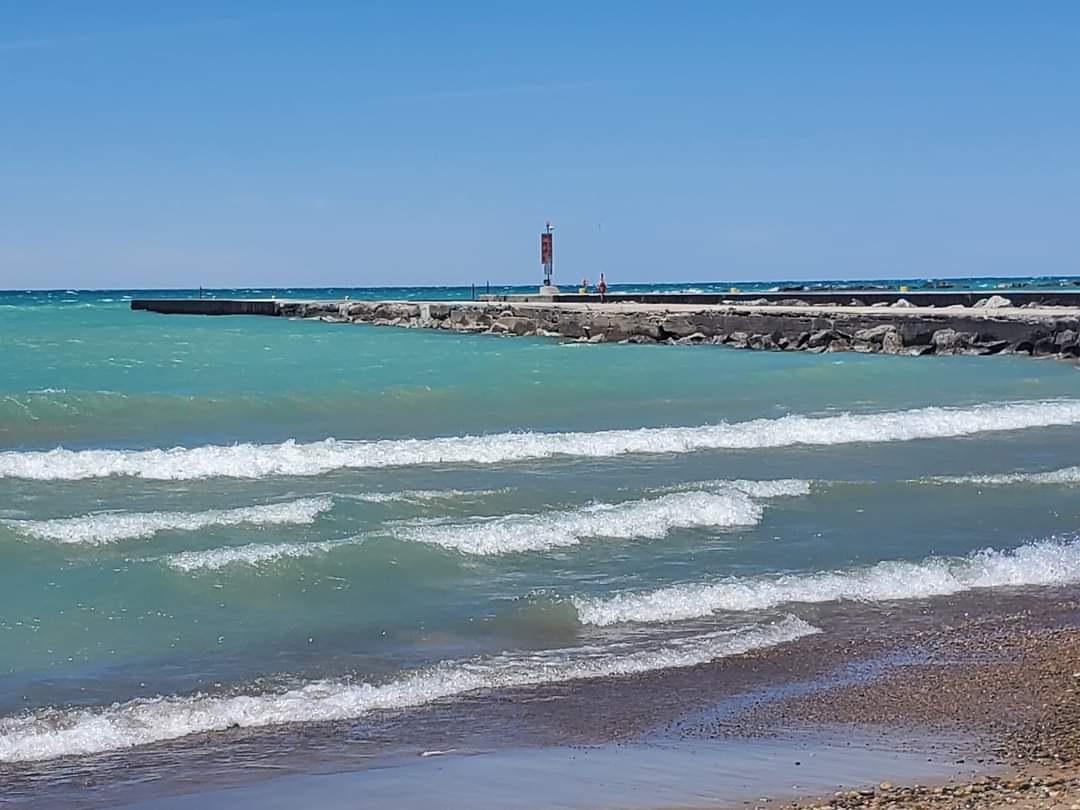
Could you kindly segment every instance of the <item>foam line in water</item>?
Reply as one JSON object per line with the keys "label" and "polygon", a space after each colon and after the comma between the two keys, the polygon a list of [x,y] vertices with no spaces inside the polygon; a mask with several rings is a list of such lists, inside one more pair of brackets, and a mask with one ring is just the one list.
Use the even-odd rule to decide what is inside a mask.
{"label": "foam line in water", "polygon": [[792,616],[778,622],[684,638],[659,646],[595,654],[583,648],[495,656],[467,661],[446,662],[381,685],[322,679],[285,692],[227,696],[157,697],[92,709],[47,710],[0,719],[0,762],[22,762],[110,751],[235,727],[260,727],[299,722],[322,722],[355,718],[374,710],[411,707],[472,692],[623,675],[690,666],[787,642],[818,632],[814,627]]}
{"label": "foam line in water", "polygon": [[695,491],[674,493],[654,498],[617,503],[598,503],[575,509],[528,515],[510,515],[459,524],[431,524],[407,525],[393,530],[394,536],[400,539],[427,543],[474,555],[493,555],[517,552],[544,550],[575,545],[587,538],[662,538],[676,528],[709,527],[730,528],[755,525],[761,518],[763,508],[742,491],[732,489],[726,492]]}
{"label": "foam line in water", "polygon": [[187,573],[203,571],[216,571],[231,565],[243,565],[255,567],[287,558],[301,558],[327,552],[343,545],[353,545],[361,542],[360,537],[340,540],[301,543],[253,544],[182,552],[164,556],[157,559],[175,570]]}
{"label": "foam line in water", "polygon": [[505,489],[481,490],[452,490],[411,490],[392,492],[377,492],[338,494],[335,497],[364,502],[380,504],[385,503],[408,502],[421,503],[442,500],[453,500],[465,498],[481,498],[509,491]]}
{"label": "foam line in water", "polygon": [[676,492],[696,490],[735,490],[757,499],[804,496],[810,494],[812,487],[812,481],[797,479],[750,480],[740,479],[718,479],[720,480],[691,482],[655,490],[662,492]]}
{"label": "foam line in water", "polygon": [[925,479],[924,482],[939,484],[970,484],[986,486],[1005,486],[1017,484],[1068,485],[1080,484],[1080,466],[1073,466],[1057,470],[1034,473],[1014,473],[959,476],[941,476]]}
{"label": "foam line in water", "polygon": [[250,444],[143,450],[93,450],[0,451],[0,477],[42,480],[73,480],[112,476],[132,476],[166,481],[215,477],[260,478],[271,476],[314,476],[336,469],[441,464],[489,464],[555,457],[611,457],[620,455],[686,453],[714,449],[745,449],[808,445],[907,441],[919,439],[955,437],[1050,426],[1080,424],[1080,399],[984,404],[966,408],[933,407],[903,411],[811,417],[799,415],[700,426],[566,433],[515,433],[423,439],[360,441],[326,440],[312,443]]}
{"label": "foam line in water", "polygon": [[331,497],[315,497],[290,501],[222,510],[210,510],[199,512],[150,512],[144,513],[112,512],[92,514],[78,517],[43,520],[3,520],[2,524],[24,536],[63,543],[99,545],[124,540],[149,538],[161,531],[195,531],[209,527],[243,525],[301,525],[313,523],[318,516],[334,507]]}
{"label": "foam line in water", "polygon": [[703,617],[718,611],[753,611],[791,603],[818,603],[845,600],[876,602],[944,596],[978,588],[1066,584],[1080,581],[1080,540],[1044,540],[1009,551],[986,549],[961,558],[931,557],[920,562],[886,561],[867,568],[768,577],[730,578],[716,582],[678,585],[648,592],[618,594],[607,597],[574,597],[572,601],[583,624],[605,626],[623,623],[670,622]]}

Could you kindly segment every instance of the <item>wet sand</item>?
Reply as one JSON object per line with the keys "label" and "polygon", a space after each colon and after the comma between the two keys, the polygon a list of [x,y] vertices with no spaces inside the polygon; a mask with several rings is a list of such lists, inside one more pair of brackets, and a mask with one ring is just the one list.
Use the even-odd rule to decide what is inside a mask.
{"label": "wet sand", "polygon": [[828,796],[806,797],[791,807],[861,807],[1080,808],[1080,630],[1075,626],[1030,627],[1022,615],[1007,622],[974,619],[962,633],[938,633],[927,640],[933,656],[930,661],[894,667],[875,679],[754,707],[741,721],[754,728],[796,724],[842,723],[855,727],[880,726],[890,735],[912,727],[943,733],[957,732],[977,738],[973,764],[981,773],[978,777],[922,786],[900,784],[885,771],[877,788],[841,791]]}

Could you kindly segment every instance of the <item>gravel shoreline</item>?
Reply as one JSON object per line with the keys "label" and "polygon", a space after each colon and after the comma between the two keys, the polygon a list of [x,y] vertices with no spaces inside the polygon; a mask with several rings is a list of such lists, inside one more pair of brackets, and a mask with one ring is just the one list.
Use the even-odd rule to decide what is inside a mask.
{"label": "gravel shoreline", "polygon": [[894,732],[917,728],[934,733],[969,736],[978,752],[973,761],[960,758],[956,763],[973,767],[977,777],[938,785],[894,785],[884,773],[877,788],[841,791],[829,796],[806,797],[788,805],[792,809],[910,807],[989,808],[1053,808],[1080,810],[1080,626],[1034,627],[996,617],[960,628],[928,632],[925,641],[930,660],[892,667],[879,677],[753,707],[738,721],[748,729],[829,723],[889,729]]}

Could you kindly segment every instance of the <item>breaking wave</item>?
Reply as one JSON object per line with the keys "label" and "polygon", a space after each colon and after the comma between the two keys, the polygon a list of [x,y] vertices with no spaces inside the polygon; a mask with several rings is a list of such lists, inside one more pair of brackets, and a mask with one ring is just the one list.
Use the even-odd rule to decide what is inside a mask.
{"label": "breaking wave", "polygon": [[718,611],[738,612],[766,609],[789,603],[818,603],[845,600],[875,602],[943,596],[979,588],[1065,584],[1080,582],[1080,540],[1046,540],[1007,551],[986,549],[961,558],[931,557],[920,562],[886,561],[867,568],[766,577],[732,578],[712,583],[684,584],[648,592],[619,594],[603,598],[575,597],[571,600],[582,624],[604,626],[622,623],[670,622],[703,617]]}
{"label": "breaking wave", "polygon": [[962,436],[1049,426],[1080,424],[1080,399],[985,404],[967,408],[933,407],[893,412],[809,417],[800,415],[701,426],[563,433],[508,433],[479,436],[363,441],[327,440],[311,443],[213,445],[191,448],[132,450],[100,450],[0,451],[0,477],[39,480],[73,480],[112,476],[132,476],[150,479],[177,480],[217,477],[256,478],[271,476],[313,476],[337,469],[439,464],[488,464],[554,457],[608,457],[629,454],[687,453],[712,449],[736,449],[901,441]]}
{"label": "breaking wave", "polygon": [[[791,479],[771,481],[712,481],[691,485],[715,491],[681,491],[650,499],[612,504],[593,504],[577,509],[529,515],[510,515],[453,524],[432,520],[393,525],[388,530],[395,539],[434,544],[469,554],[490,555],[570,546],[590,537],[629,538],[661,538],[674,529],[706,526],[733,527],[754,525],[761,517],[762,507],[750,500],[751,494],[762,499],[807,494],[810,488],[809,482]],[[177,553],[155,558],[180,572],[220,569],[233,564],[256,566],[286,558],[300,558],[363,542],[363,536],[340,540],[300,543],[254,544]],[[378,503],[405,500],[423,500],[491,494],[499,490],[477,491],[442,490],[341,496],[366,501],[374,497]]]}
{"label": "breaking wave", "polygon": [[941,476],[925,479],[928,483],[949,484],[971,484],[989,486],[1004,486],[1016,484],[1031,484],[1064,485],[1080,484],[1080,466],[1073,466],[1057,470],[1035,473],[1016,473],[958,476]]}
{"label": "breaking wave", "polygon": [[348,494],[340,494],[336,496],[345,499],[378,504],[404,502],[422,503],[431,501],[460,499],[467,498],[480,498],[507,492],[507,489],[476,490],[452,490],[411,490],[392,492],[375,492]]}
{"label": "breaking wave", "polygon": [[287,558],[301,558],[327,552],[343,545],[356,544],[360,542],[359,537],[341,540],[295,543],[261,544],[255,543],[237,546],[181,552],[156,558],[171,568],[187,573],[211,570],[218,570],[230,565],[245,565],[253,567]]}
{"label": "breaking wave", "polygon": [[406,526],[392,530],[394,536],[400,539],[427,543],[473,555],[494,555],[516,552],[544,550],[575,545],[587,538],[662,538],[676,528],[753,526],[760,520],[763,509],[744,492],[733,489],[726,492],[697,491],[673,493],[655,498],[619,503],[598,503],[575,509],[530,515],[508,515],[460,524],[425,524]]}
{"label": "breaking wave", "polygon": [[155,512],[141,513],[107,512],[76,517],[45,520],[8,520],[0,521],[9,528],[24,536],[63,543],[99,545],[124,540],[149,538],[161,531],[194,531],[214,526],[253,525],[312,524],[319,515],[333,508],[333,500],[329,497],[317,497],[291,501],[223,510],[211,510],[199,512]]}
{"label": "breaking wave", "polygon": [[503,655],[465,661],[445,662],[381,685],[340,680],[320,680],[283,692],[228,696],[155,697],[91,709],[46,709],[15,717],[0,718],[0,762],[22,762],[110,751],[235,727],[261,727],[300,722],[322,722],[354,718],[374,710],[410,707],[481,690],[518,687],[575,680],[602,678],[695,665],[787,642],[818,632],[816,628],[793,616],[777,622],[677,639],[660,646],[594,654],[583,648]]}
{"label": "breaking wave", "polygon": [[767,480],[722,479],[711,481],[703,481],[680,484],[660,490],[669,492],[677,491],[725,489],[739,491],[753,498],[765,499],[783,497],[795,497],[809,495],[813,486],[811,481],[800,479],[779,479]]}

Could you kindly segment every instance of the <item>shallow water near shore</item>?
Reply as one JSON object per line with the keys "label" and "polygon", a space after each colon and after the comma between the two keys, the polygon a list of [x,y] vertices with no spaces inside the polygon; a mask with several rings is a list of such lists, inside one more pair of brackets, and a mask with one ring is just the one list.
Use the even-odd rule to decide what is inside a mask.
{"label": "shallow water near shore", "polygon": [[961,771],[957,766],[929,760],[917,745],[930,746],[926,740],[908,741],[908,750],[902,751],[848,733],[845,737],[776,740],[643,743],[479,752],[429,752],[429,756],[371,770],[286,777],[263,784],[206,791],[168,799],[151,799],[126,805],[131,810],[167,810],[226,805],[236,808],[288,808],[312,803],[322,808],[389,807],[416,810],[431,807],[433,794],[439,796],[439,806],[452,810],[471,808],[597,808],[629,810],[663,807],[729,807],[834,791],[838,785],[871,784],[880,773],[892,773],[923,781],[948,778]]}
{"label": "shallow water near shore", "polygon": [[[752,353],[715,347],[603,346],[239,317],[205,318],[131,313],[120,293],[79,293],[51,300],[1,296],[0,427],[0,778],[36,783],[20,800],[47,804],[73,770],[117,774],[115,756],[132,763],[248,729],[313,728],[272,742],[278,755],[294,746],[300,773],[319,770],[318,746],[360,745],[373,756],[390,756],[403,736],[427,733],[408,711],[462,700],[481,705],[515,689],[560,689],[708,663],[830,632],[860,608],[1080,583],[1080,375],[1073,364],[1017,358],[918,358]],[[360,726],[344,742],[336,725],[401,711],[401,725],[372,741]],[[520,757],[492,726],[474,746],[500,757]],[[482,764],[454,765],[462,781]],[[395,784],[385,773],[369,787]]]}

